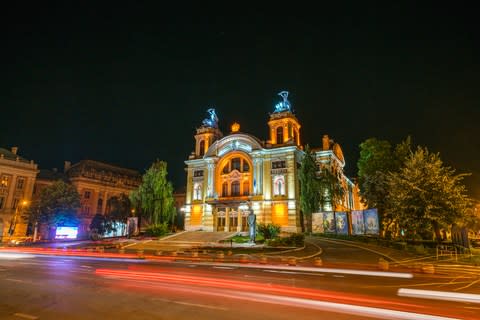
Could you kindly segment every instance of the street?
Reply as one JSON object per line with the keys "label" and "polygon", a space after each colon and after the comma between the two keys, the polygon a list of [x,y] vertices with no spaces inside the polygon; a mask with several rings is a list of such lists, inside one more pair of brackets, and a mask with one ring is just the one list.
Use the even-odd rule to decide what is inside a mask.
{"label": "street", "polygon": [[[321,268],[314,270],[298,267],[253,265],[215,262],[155,261],[128,259],[106,259],[91,257],[34,256],[28,253],[0,253],[0,319],[191,319],[193,314],[195,319],[290,319],[294,318],[303,319],[429,319],[430,314],[448,318],[479,319],[480,303],[415,298],[398,295],[400,289],[419,289],[455,292],[455,284],[462,281],[439,275],[413,275],[405,273],[394,273],[390,276],[353,274],[355,270],[340,270]],[[478,293],[478,285],[459,292]]]}

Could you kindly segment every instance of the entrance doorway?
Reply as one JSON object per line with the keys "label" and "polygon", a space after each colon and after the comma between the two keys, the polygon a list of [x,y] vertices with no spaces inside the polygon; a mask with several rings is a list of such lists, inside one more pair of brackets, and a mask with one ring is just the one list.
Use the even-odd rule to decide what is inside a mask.
{"label": "entrance doorway", "polygon": [[217,213],[216,226],[216,231],[221,231],[222,233],[225,229],[226,216],[224,211],[220,211]]}

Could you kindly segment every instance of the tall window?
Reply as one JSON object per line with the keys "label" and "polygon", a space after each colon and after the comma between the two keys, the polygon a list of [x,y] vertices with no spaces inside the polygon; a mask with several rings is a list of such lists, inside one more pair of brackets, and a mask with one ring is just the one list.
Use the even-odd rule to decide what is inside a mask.
{"label": "tall window", "polygon": [[204,155],[205,151],[205,142],[203,139],[200,143],[199,148],[199,155]]}
{"label": "tall window", "polygon": [[277,196],[285,195],[285,181],[283,176],[275,176],[274,181],[274,195]]}
{"label": "tall window", "polygon": [[84,198],[86,199],[90,199],[91,192],[89,191],[85,191],[84,194]]}
{"label": "tall window", "polygon": [[16,198],[13,200],[12,207],[12,209],[16,209],[19,203],[20,199]]}
{"label": "tall window", "polygon": [[0,197],[0,210],[4,208],[3,207],[5,202],[5,197]]}
{"label": "tall window", "polygon": [[284,142],[283,137],[283,127],[279,126],[281,127],[277,127],[276,131],[277,143],[278,144],[280,144]]}
{"label": "tall window", "polygon": [[249,181],[244,181],[243,184],[243,194],[244,196],[248,196],[250,193],[249,187],[250,185]]}
{"label": "tall window", "polygon": [[195,183],[194,186],[194,200],[201,200],[202,196],[202,187],[201,183]]}
{"label": "tall window", "polygon": [[19,177],[17,178],[17,182],[16,189],[18,190],[22,190],[24,186],[25,178],[21,177]]}
{"label": "tall window", "polygon": [[250,168],[248,162],[244,160],[243,163],[243,172],[249,172]]}
{"label": "tall window", "polygon": [[231,185],[231,195],[234,196],[240,196],[240,182],[238,181],[233,181]]}
{"label": "tall window", "polygon": [[222,197],[224,197],[228,196],[228,183],[226,182],[225,181],[222,185]]}
{"label": "tall window", "polygon": [[8,187],[9,185],[9,178],[10,180],[9,176],[4,175],[4,176],[1,177],[0,186],[3,187]]}

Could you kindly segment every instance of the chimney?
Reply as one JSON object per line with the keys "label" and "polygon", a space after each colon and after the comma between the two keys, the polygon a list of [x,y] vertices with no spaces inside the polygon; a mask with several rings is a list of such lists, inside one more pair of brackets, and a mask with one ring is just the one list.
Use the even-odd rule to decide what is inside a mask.
{"label": "chimney", "polygon": [[14,146],[15,147],[11,147],[11,152],[16,155],[18,150],[18,147]]}
{"label": "chimney", "polygon": [[324,135],[322,139],[322,149],[325,150],[329,150],[330,144],[330,140],[328,136],[329,135]]}
{"label": "chimney", "polygon": [[70,169],[71,165],[71,162],[69,161],[64,161],[64,172],[66,172]]}

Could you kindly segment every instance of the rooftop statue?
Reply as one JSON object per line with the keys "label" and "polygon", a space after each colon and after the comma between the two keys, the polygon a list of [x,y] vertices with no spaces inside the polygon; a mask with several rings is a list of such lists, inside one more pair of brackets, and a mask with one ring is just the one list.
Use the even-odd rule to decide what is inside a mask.
{"label": "rooftop statue", "polygon": [[291,111],[291,105],[287,98],[288,98],[289,92],[287,91],[281,91],[281,92],[277,94],[283,98],[283,101],[280,102],[275,105],[275,109],[274,112],[276,113],[278,112]]}
{"label": "rooftop statue", "polygon": [[214,108],[207,109],[208,117],[204,119],[202,123],[203,125],[204,126],[214,128],[218,128],[218,118],[217,116]]}

